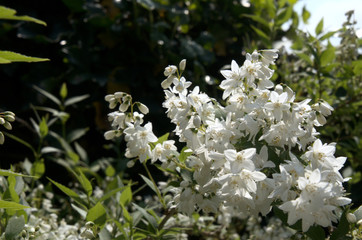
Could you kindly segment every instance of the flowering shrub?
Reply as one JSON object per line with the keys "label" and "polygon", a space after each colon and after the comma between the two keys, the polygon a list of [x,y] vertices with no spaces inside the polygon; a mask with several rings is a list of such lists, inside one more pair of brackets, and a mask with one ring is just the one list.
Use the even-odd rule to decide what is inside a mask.
{"label": "flowering shrub", "polygon": [[181,61],[178,68],[172,65],[165,68],[164,74],[167,78],[161,84],[165,91],[164,105],[167,115],[176,126],[174,131],[180,142],[184,142],[186,146],[179,152],[174,141],[163,137],[158,140],[152,131],[152,123],[144,123],[143,118],[148,112],[147,107],[141,103],[132,101],[132,97],[126,93],[119,92],[105,97],[111,109],[120,104],[119,109],[108,115],[114,129],[105,133],[107,140],[122,135],[127,143],[126,157],[131,158],[131,166],[136,158],[144,164],[148,159],[153,163],[159,161],[164,172],[171,173],[171,179],[176,181],[168,191],[173,194],[173,199],[167,203],[168,207],[190,216],[196,212],[211,213],[217,214],[219,222],[225,224],[230,223],[232,217],[243,217],[261,214],[266,217],[274,205],[288,215],[287,222],[290,226],[301,220],[303,232],[307,232],[311,226],[318,225],[325,227],[330,226],[340,218],[344,207],[352,201],[346,195],[343,185],[349,179],[344,179],[339,172],[346,161],[346,157],[334,157],[336,143],[325,144],[318,137],[317,127],[324,125],[333,108],[322,100],[310,105],[310,99],[306,99],[301,102],[295,102],[295,93],[286,85],[274,85],[270,80],[274,72],[270,67],[278,56],[277,50],[261,50],[246,55],[246,61],[240,67],[233,59],[230,70],[221,70],[222,75],[226,78],[220,84],[223,94],[224,105],[200,91],[198,86],[189,91],[191,84],[182,75],[186,64],[185,60]]}

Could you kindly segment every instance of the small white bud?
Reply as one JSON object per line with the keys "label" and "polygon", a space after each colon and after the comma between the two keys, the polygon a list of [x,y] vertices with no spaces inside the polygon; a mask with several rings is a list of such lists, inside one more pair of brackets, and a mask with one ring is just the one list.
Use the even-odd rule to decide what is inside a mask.
{"label": "small white bud", "polygon": [[148,114],[149,112],[149,110],[147,106],[139,102],[137,104],[138,109],[144,114]]}
{"label": "small white bud", "polygon": [[4,119],[10,122],[14,122],[15,121],[15,117],[12,115],[5,115],[4,117],[6,118]]}
{"label": "small white bud", "polygon": [[179,63],[179,67],[180,71],[184,71],[186,66],[186,59],[184,59]]}
{"label": "small white bud", "polygon": [[189,182],[185,180],[184,180],[180,183],[180,187],[181,187],[185,188],[189,186]]}
{"label": "small white bud", "polygon": [[83,237],[89,239],[93,239],[95,237],[92,231],[88,229],[85,230],[85,231],[81,233],[81,237]]}
{"label": "small white bud", "polygon": [[132,168],[135,164],[135,162],[131,160],[132,161],[128,161],[127,164],[128,169],[129,168]]}
{"label": "small white bud", "polygon": [[362,225],[362,219],[361,219],[357,221],[357,225]]}
{"label": "small white bud", "polygon": [[105,101],[109,102],[114,101],[115,101],[115,98],[113,94],[109,94],[105,96]]}
{"label": "small white bud", "polygon": [[5,140],[4,135],[0,130],[0,144],[1,146],[4,142]]}
{"label": "small white bud", "polygon": [[124,112],[126,112],[129,106],[130,106],[130,102],[128,101],[124,102],[119,106],[119,111]]}
{"label": "small white bud", "polygon": [[275,86],[275,93],[276,91],[279,95],[283,93],[283,87],[279,84]]}
{"label": "small white bud", "polygon": [[12,130],[12,125],[8,122],[6,122],[2,125],[8,130]]}
{"label": "small white bud", "polygon": [[119,99],[123,97],[125,96],[123,95],[127,95],[123,92],[115,92],[114,95],[115,98]]}
{"label": "small white bud", "polygon": [[94,225],[95,224],[91,221],[88,221],[85,225],[86,228],[89,229],[93,227]]}
{"label": "small white bud", "polygon": [[2,125],[6,123],[4,122],[6,122],[4,118],[0,117],[0,124]]}
{"label": "small white bud", "polygon": [[199,128],[201,125],[201,120],[199,116],[194,116],[193,121],[194,126],[197,128]]}
{"label": "small white bud", "polygon": [[105,131],[104,136],[106,140],[110,140],[114,138],[115,136],[116,135],[114,130],[111,130],[106,132]]}
{"label": "small white bud", "polygon": [[352,213],[348,213],[346,216],[347,219],[349,223],[355,223],[357,221],[356,216]]}

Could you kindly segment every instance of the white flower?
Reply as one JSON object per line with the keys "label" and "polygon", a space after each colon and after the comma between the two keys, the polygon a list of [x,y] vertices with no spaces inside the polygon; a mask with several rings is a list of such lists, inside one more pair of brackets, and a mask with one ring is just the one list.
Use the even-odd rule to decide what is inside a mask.
{"label": "white flower", "polygon": [[225,157],[228,162],[227,161],[226,167],[231,173],[235,174],[239,173],[242,169],[246,169],[252,171],[255,169],[255,166],[252,160],[251,160],[254,156],[256,152],[256,148],[248,148],[250,149],[243,150],[239,152],[236,152],[236,150],[230,149],[225,150],[224,153]]}
{"label": "white flower", "polygon": [[166,67],[164,71],[164,75],[167,77],[173,74],[177,71],[177,67],[173,65],[170,65]]}
{"label": "white flower", "polygon": [[274,116],[277,121],[281,121],[282,117],[283,111],[289,110],[291,104],[287,103],[288,98],[288,94],[285,92],[279,95],[277,92],[273,91],[272,91],[270,95],[270,102],[266,103],[264,106],[264,108],[272,112]]}

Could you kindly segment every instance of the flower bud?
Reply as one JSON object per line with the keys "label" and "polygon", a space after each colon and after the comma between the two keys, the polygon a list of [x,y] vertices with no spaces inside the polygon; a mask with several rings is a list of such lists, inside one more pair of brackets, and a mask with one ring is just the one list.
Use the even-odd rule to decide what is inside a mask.
{"label": "flower bud", "polygon": [[361,218],[358,222],[357,220],[357,224],[358,226],[362,225],[362,220]]}
{"label": "flower bud", "polygon": [[15,121],[15,117],[12,115],[5,115],[4,117],[6,121],[12,122]]}
{"label": "flower bud", "polygon": [[91,221],[88,221],[85,225],[86,228],[89,229],[93,227],[94,225],[95,224]]}
{"label": "flower bud", "polygon": [[119,111],[124,112],[126,112],[129,106],[130,106],[130,102],[128,101],[124,102],[119,106]]}
{"label": "flower bud", "polygon": [[124,92],[115,92],[114,95],[115,98],[120,99],[122,98],[124,101],[124,98],[130,97],[129,94],[128,94]]}
{"label": "flower bud", "polygon": [[185,180],[184,180],[180,183],[180,187],[181,187],[185,188],[189,186],[189,182]]}
{"label": "flower bud", "polygon": [[0,117],[0,125],[6,124],[4,123],[6,122],[4,118]]}
{"label": "flower bud", "polygon": [[194,116],[193,121],[194,126],[197,128],[199,128],[201,125],[201,120],[199,116]]}
{"label": "flower bud", "polygon": [[357,221],[356,216],[352,213],[348,213],[346,216],[347,219],[349,223],[355,223]]}
{"label": "flower bud", "polygon": [[135,162],[131,160],[132,161],[128,161],[127,164],[128,169],[129,168],[132,168],[135,164]]}
{"label": "flower bud", "polygon": [[149,110],[147,106],[139,102],[137,102],[137,106],[140,111],[144,114],[148,114],[149,112]]}
{"label": "flower bud", "polygon": [[116,135],[114,130],[110,130],[110,131],[105,132],[104,136],[106,140],[110,140],[114,138],[115,136]]}
{"label": "flower bud", "polygon": [[8,122],[6,122],[2,125],[8,130],[12,130],[12,125]]}
{"label": "flower bud", "polygon": [[180,71],[184,71],[186,66],[186,59],[184,59],[179,63],[179,67]]}
{"label": "flower bud", "polygon": [[85,230],[85,231],[81,233],[81,237],[83,237],[89,239],[93,239],[95,237],[92,231],[88,229]]}

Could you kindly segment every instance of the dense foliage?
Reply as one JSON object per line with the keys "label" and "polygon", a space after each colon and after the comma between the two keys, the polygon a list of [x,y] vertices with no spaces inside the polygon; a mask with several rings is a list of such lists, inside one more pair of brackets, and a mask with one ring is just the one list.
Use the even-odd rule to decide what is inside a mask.
{"label": "dense foliage", "polygon": [[[322,19],[312,34],[297,31],[299,21],[307,22],[310,14],[305,7],[300,15],[292,9],[297,1],[289,0],[277,1],[267,0],[240,1],[105,0],[12,1],[2,2],[8,8],[0,8],[1,63],[0,70],[5,94],[1,95],[1,123],[7,130],[0,132],[0,142],[6,144],[0,147],[0,210],[0,235],[5,239],[19,238],[54,239],[165,239],[258,239],[304,238],[320,239],[329,236],[333,239],[360,237],[362,209],[356,210],[362,201],[362,194],[358,189],[361,179],[362,126],[360,121],[362,98],[362,61],[360,55],[361,40],[357,38],[354,27],[353,11],[346,13],[346,20],[336,32],[324,32]],[[283,90],[294,89],[296,102],[311,99],[318,123],[325,126],[317,128],[323,143],[337,142],[334,156],[346,156],[348,160],[341,172],[344,178],[351,177],[344,185],[353,203],[334,212],[333,225],[315,220],[322,228],[303,218],[290,220],[285,213],[292,210],[284,198],[273,199],[273,207],[284,203],[283,211],[276,207],[265,217],[231,218],[227,221],[215,211],[216,206],[197,201],[193,205],[174,208],[172,199],[175,195],[192,202],[191,192],[186,197],[187,186],[200,183],[197,177],[189,177],[198,169],[195,162],[190,165],[190,154],[180,142],[167,154],[177,157],[176,166],[169,163],[154,166],[150,151],[184,135],[177,130],[168,135],[174,128],[167,120],[162,105],[164,94],[160,85],[165,75],[174,76],[176,70],[167,66],[187,58],[187,68],[180,62],[179,69],[184,77],[212,97],[213,111],[221,116],[227,113],[216,110],[218,100],[223,107],[231,103],[235,92],[225,94],[228,85],[221,82],[229,77],[226,69],[236,70],[235,63],[228,66],[232,58],[241,64],[243,57],[255,61],[253,49],[279,48],[279,57],[264,78],[272,80],[277,86],[264,110],[276,116],[265,122],[278,121],[287,116],[275,110],[270,104],[284,99]],[[140,124],[143,117],[133,112],[137,110],[146,115],[145,119],[153,123],[153,131],[160,139],[148,134],[149,141],[142,145],[147,151],[140,155],[135,133],[126,123],[115,122],[117,114],[108,117],[119,130],[124,129],[127,137],[106,142],[103,133],[108,140],[123,133],[109,131],[111,127],[107,121],[108,109],[103,97],[108,94],[106,101],[127,102],[122,108],[124,113],[130,105],[132,120],[121,120],[135,125]],[[232,148],[238,151],[244,149],[249,160],[262,155],[260,145],[252,150],[250,143],[239,141]],[[275,154],[269,158],[278,166],[286,159],[308,162],[308,153],[287,157],[287,152],[279,156]],[[273,172],[265,169],[248,184],[247,191],[255,198],[256,190],[253,186]],[[323,148],[321,143],[307,141],[286,145],[288,149],[300,147],[304,151],[309,143],[314,150]],[[313,169],[308,169],[314,182],[326,168],[311,162]],[[248,132],[247,136],[270,144],[271,128],[262,136]],[[182,91],[190,86],[184,82],[177,90],[178,82],[163,82],[163,88],[175,83],[175,94],[188,95]],[[303,191],[301,179],[288,194],[298,194]],[[216,179],[225,179],[219,174],[231,172],[214,167]],[[339,44],[333,46],[329,40],[337,34],[341,40]],[[234,152],[219,150],[229,161]],[[195,128],[205,129],[212,123],[199,120],[204,123]],[[287,39],[293,46],[287,49],[280,44]],[[282,179],[283,171],[276,168],[275,176]],[[138,157],[141,161],[127,161],[126,157]],[[197,124],[197,117],[193,112],[193,129]],[[295,100],[288,97],[285,109]],[[323,200],[327,203],[332,196],[325,194]],[[217,195],[210,194],[203,197],[208,200]],[[252,165],[242,167],[248,170],[256,169]],[[224,184],[220,191],[226,194],[227,190]],[[258,210],[265,216],[269,211],[265,210]],[[186,141],[189,149],[198,152]],[[336,206],[347,204],[345,199]],[[214,198],[215,202],[226,201]],[[181,193],[174,192],[181,187]],[[195,187],[193,193],[201,190]],[[176,146],[180,152],[174,153]],[[33,63],[15,63],[20,61]],[[183,82],[178,74],[178,81]]]}

